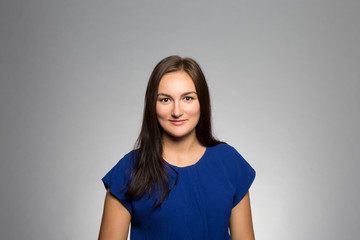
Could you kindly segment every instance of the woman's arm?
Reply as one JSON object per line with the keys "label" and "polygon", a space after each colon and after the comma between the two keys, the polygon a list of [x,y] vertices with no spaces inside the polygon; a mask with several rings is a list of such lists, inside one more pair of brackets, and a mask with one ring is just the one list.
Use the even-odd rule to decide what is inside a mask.
{"label": "woman's arm", "polygon": [[246,194],[238,204],[234,207],[233,207],[230,218],[230,231],[231,239],[234,240],[255,240],[252,222],[252,217],[251,212],[250,201],[249,192],[246,193]]}
{"label": "woman's arm", "polygon": [[129,228],[131,217],[129,212],[117,198],[111,194],[108,189],[106,194],[103,215],[99,235],[99,240],[126,240],[128,235]]}

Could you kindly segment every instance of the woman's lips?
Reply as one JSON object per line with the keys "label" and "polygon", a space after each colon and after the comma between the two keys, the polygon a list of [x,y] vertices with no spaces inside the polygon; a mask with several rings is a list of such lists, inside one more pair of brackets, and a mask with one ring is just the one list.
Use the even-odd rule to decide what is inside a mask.
{"label": "woman's lips", "polygon": [[185,122],[185,120],[169,120],[172,124],[176,126],[180,126],[184,124]]}

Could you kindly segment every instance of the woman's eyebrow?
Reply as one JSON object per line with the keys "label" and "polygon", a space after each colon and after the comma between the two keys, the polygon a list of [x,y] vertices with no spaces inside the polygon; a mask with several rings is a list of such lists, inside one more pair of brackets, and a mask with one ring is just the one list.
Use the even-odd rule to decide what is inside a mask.
{"label": "woman's eyebrow", "polygon": [[[188,91],[190,92],[186,92],[182,94],[180,95],[183,96],[191,94],[197,94],[197,92],[193,91]],[[167,97],[171,97],[171,95],[164,93],[160,93],[156,94],[159,95],[157,96],[162,95]]]}
{"label": "woman's eyebrow", "polygon": [[192,94],[197,94],[197,92],[193,91],[189,91],[191,92],[186,92],[182,94],[182,96]]}
{"label": "woman's eyebrow", "polygon": [[163,93],[159,93],[157,94],[158,96],[162,95],[168,97],[172,97],[170,95]]}

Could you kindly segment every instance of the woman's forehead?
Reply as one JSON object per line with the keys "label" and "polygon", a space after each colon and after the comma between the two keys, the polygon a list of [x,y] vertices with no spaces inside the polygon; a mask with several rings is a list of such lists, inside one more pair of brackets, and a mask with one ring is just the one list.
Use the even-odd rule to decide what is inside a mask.
{"label": "woman's forehead", "polygon": [[178,72],[173,72],[165,74],[161,79],[159,85],[158,91],[159,93],[164,91],[168,93],[172,92],[173,93],[177,93],[182,92],[180,93],[189,92],[196,92],[196,88],[194,83],[192,79],[186,72],[182,71],[176,71]]}

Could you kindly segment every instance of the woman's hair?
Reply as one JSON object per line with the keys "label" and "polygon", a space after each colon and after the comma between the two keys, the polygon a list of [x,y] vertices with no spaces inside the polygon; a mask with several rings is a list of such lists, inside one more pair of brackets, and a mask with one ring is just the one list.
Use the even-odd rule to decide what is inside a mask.
{"label": "woman's hair", "polygon": [[133,167],[130,176],[126,196],[137,200],[147,193],[149,197],[156,192],[156,200],[153,206],[159,207],[169,193],[173,186],[169,190],[169,181],[168,168],[170,168],[177,174],[176,170],[169,165],[162,157],[163,150],[162,143],[162,129],[157,119],[156,108],[156,104],[158,96],[158,89],[160,81],[165,74],[178,71],[184,71],[190,76],[194,83],[199,101],[200,105],[200,116],[199,121],[196,127],[196,136],[198,140],[203,146],[210,147],[221,143],[213,137],[211,126],[211,109],[209,91],[204,75],[199,65],[192,58],[182,58],[178,56],[170,56],[158,62],[151,75],[147,87],[145,98],[145,103],[143,117],[142,128],[136,143],[135,148],[139,148],[133,158]]}

